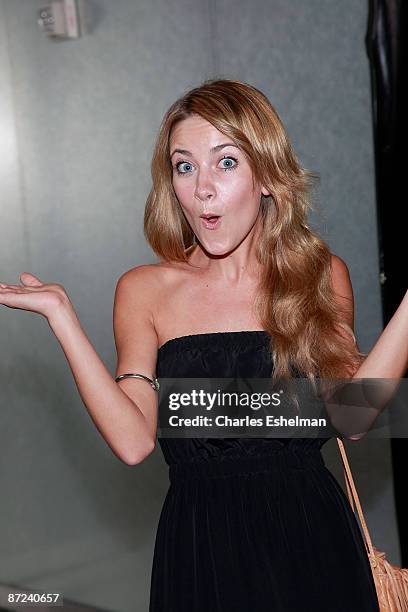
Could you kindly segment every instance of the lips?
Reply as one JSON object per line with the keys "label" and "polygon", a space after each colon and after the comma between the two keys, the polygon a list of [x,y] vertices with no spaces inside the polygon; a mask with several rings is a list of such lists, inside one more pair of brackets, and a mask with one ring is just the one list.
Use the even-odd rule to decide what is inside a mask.
{"label": "lips", "polygon": [[215,229],[220,226],[221,220],[221,216],[219,215],[215,215],[207,214],[201,216],[201,220],[202,224],[206,229],[210,229],[211,230]]}
{"label": "lips", "polygon": [[211,211],[201,215],[199,216],[204,219],[209,219],[219,217],[221,216],[219,215],[214,212],[211,212]]}

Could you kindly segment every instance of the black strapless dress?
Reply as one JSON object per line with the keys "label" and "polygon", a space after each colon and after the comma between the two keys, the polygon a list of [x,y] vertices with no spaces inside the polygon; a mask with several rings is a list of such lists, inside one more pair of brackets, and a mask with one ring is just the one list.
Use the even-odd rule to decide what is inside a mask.
{"label": "black strapless dress", "polygon": [[[155,542],[149,612],[379,612],[378,601],[362,534],[345,494],[336,479],[325,466],[321,450],[327,439],[295,438],[182,439],[158,438],[169,469],[170,484],[161,513]],[[158,378],[243,377],[265,378],[270,376],[272,367],[268,335],[264,330],[199,334],[171,339],[159,348],[156,374]]]}

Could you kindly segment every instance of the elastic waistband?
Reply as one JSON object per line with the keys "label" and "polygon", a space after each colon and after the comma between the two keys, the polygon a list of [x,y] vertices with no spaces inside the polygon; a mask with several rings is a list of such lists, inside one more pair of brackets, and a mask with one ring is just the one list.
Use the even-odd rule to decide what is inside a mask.
{"label": "elastic waistband", "polygon": [[251,473],[290,469],[303,470],[326,467],[320,450],[301,452],[292,449],[284,448],[272,453],[261,455],[217,458],[213,459],[202,459],[177,463],[169,465],[169,476],[170,482],[174,482],[193,479],[209,479]]}

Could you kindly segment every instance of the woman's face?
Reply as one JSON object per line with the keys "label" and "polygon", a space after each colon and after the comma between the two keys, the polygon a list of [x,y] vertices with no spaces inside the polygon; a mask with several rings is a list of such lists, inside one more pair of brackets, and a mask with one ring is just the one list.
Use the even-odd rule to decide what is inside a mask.
{"label": "woman's face", "polygon": [[[211,124],[199,116],[195,115],[181,121],[174,126],[170,139],[170,154],[172,166],[172,180],[175,193],[187,219],[196,237],[207,252],[214,255],[222,255],[230,252],[238,246],[254,227],[260,208],[261,193],[268,194],[261,186],[252,183],[252,172],[244,154],[229,138],[220,132]],[[214,224],[199,217],[207,213],[212,213],[220,217]]]}

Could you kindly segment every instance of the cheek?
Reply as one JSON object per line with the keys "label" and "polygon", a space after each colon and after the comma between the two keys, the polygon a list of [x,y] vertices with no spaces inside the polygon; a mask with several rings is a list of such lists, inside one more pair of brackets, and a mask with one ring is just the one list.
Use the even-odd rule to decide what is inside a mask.
{"label": "cheek", "polygon": [[177,198],[184,212],[187,216],[193,213],[194,205],[194,201],[193,194],[191,186],[187,185],[188,181],[183,182],[181,181],[173,181],[173,188]]}
{"label": "cheek", "polygon": [[240,171],[239,169],[236,171],[232,171],[222,178],[218,184],[219,192],[223,194],[226,197],[245,200],[254,196],[252,182],[252,178],[250,173],[245,171]]}
{"label": "cheek", "polygon": [[173,183],[173,188],[176,195],[180,202],[181,203],[185,203],[189,195],[190,190],[188,189],[188,185],[187,185],[181,181],[174,178]]}
{"label": "cheek", "polygon": [[251,214],[252,210],[257,206],[260,200],[257,195],[253,190],[251,181],[245,178],[233,181],[226,182],[221,186],[219,191],[220,197],[224,202],[228,209],[243,210],[249,214]]}

